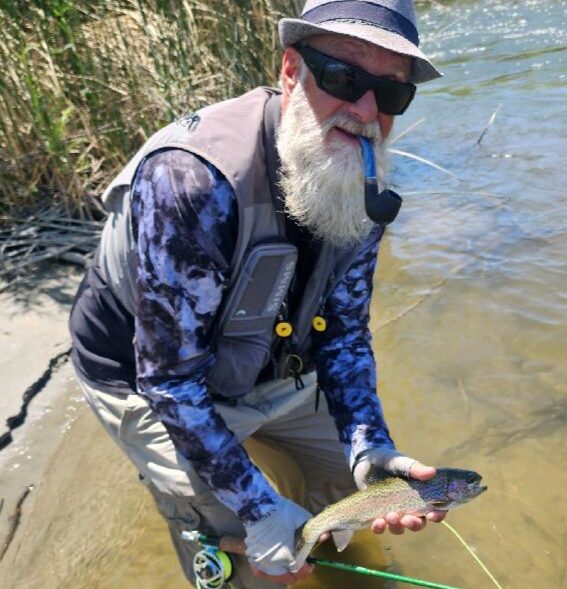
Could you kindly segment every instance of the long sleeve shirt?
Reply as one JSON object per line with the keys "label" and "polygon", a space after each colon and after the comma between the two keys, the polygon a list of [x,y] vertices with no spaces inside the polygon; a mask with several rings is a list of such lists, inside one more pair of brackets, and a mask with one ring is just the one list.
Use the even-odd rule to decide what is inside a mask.
{"label": "long sleeve shirt", "polygon": [[[138,391],[157,413],[178,449],[192,464],[199,475],[221,502],[234,511],[244,524],[254,523],[272,511],[277,495],[217,412],[207,389],[206,376],[214,360],[212,327],[230,276],[230,262],[238,231],[238,216],[235,195],[229,183],[215,167],[182,150],[169,149],[158,152],[145,160],[135,177],[132,200],[133,223],[138,246],[137,290],[138,300],[135,321],[135,347]],[[319,382],[325,394],[349,461],[367,448],[378,445],[393,447],[376,393],[376,372],[368,324],[372,282],[381,232],[378,227],[326,300],[325,310],[328,329],[314,337],[313,349]]]}

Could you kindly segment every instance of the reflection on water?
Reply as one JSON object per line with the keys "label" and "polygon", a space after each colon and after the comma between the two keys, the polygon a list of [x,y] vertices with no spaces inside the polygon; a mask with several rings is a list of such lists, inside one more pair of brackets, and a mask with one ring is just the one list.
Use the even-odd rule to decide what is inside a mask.
{"label": "reflection on water", "polygon": [[[401,450],[432,464],[472,468],[482,473],[490,490],[474,503],[448,517],[506,589],[556,589],[567,586],[565,558],[567,510],[565,506],[567,439],[567,294],[566,169],[564,156],[567,146],[566,1],[437,0],[420,4],[425,50],[432,53],[446,77],[421,89],[416,104],[398,123],[398,132],[421,121],[393,147],[437,162],[456,175],[456,179],[413,160],[395,155],[393,180],[406,198],[402,213],[382,244],[372,323],[380,372],[380,391],[394,436]],[[27,572],[13,587],[135,588],[185,587],[163,524],[133,481],[133,473],[107,442],[91,448],[98,434],[90,433],[90,424],[74,434],[75,440],[51,468],[57,490],[43,490],[44,502],[68,505],[66,518],[37,525],[24,539],[20,560],[24,559],[26,541],[43,549],[24,567]],[[384,537],[387,558],[406,574],[468,589],[491,588],[490,582],[446,528],[432,525],[422,534]],[[335,587],[358,586],[358,578],[334,576]],[[111,457],[106,472],[100,473],[103,456]]]}

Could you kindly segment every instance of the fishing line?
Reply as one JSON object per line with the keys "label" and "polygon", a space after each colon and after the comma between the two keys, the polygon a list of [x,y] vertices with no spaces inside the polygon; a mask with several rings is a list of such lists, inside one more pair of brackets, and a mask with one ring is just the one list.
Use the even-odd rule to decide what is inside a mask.
{"label": "fishing line", "polygon": [[482,569],[487,575],[498,589],[503,589],[501,586],[486,566],[475,553],[472,549],[462,537],[451,525],[444,521],[441,521],[457,538],[463,545],[472,556]]}

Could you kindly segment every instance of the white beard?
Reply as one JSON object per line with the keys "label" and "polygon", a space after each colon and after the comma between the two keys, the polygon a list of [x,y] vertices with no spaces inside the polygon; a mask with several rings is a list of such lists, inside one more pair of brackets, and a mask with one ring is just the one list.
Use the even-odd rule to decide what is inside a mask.
{"label": "white beard", "polygon": [[364,168],[360,147],[342,141],[324,142],[328,132],[334,127],[339,127],[354,135],[364,135],[374,142],[378,182],[381,190],[385,177],[385,156],[378,123],[362,124],[341,113],[332,116],[321,124],[317,121],[305,94],[302,82],[298,83],[290,97],[290,101],[282,119],[277,138],[277,147],[282,164],[280,181],[286,212],[300,224],[310,229],[315,236],[336,246],[343,247],[354,245],[366,237],[375,225],[366,215],[364,200]]}

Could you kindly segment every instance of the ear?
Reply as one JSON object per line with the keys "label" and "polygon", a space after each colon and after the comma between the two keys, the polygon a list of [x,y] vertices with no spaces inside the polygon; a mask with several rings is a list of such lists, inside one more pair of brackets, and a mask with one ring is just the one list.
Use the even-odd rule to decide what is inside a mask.
{"label": "ear", "polygon": [[297,51],[291,47],[287,47],[283,55],[281,71],[281,82],[284,96],[287,98],[299,82],[301,67],[301,57]]}

